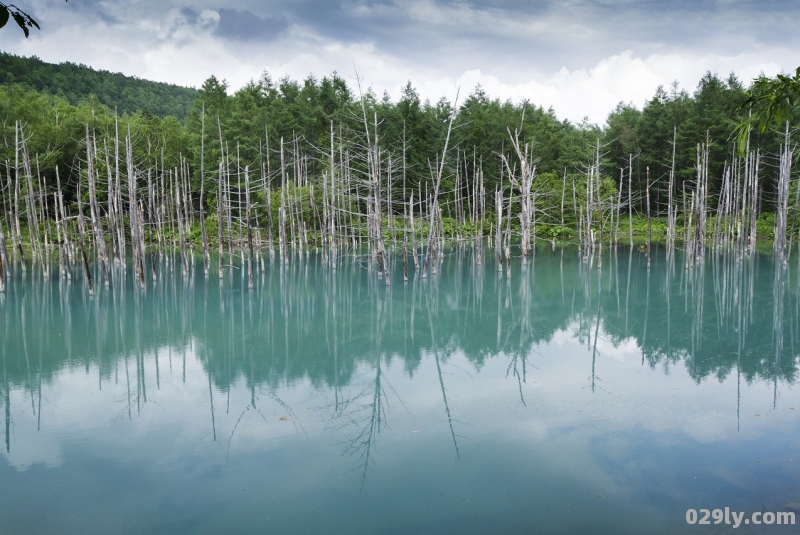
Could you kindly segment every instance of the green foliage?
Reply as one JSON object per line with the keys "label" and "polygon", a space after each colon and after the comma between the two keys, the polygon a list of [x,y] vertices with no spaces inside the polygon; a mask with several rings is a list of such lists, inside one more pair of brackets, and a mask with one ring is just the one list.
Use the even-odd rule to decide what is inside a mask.
{"label": "green foliage", "polygon": [[543,225],[537,226],[536,230],[537,236],[540,236],[548,238],[571,238],[575,236],[576,232],[575,228],[571,228],[560,225]]}
{"label": "green foliage", "polygon": [[5,53],[0,53],[0,85],[8,85],[17,84],[28,90],[35,90],[43,94],[57,96],[74,105],[85,103],[93,94],[98,101],[121,114],[148,113],[161,117],[172,116],[182,120],[191,107],[197,90],[164,83],[154,82],[107,71],[96,70],[86,66],[67,62],[59,64],[45,63],[36,57],[24,58]]}
{"label": "green foliage", "polygon": [[[734,156],[733,133],[746,117],[747,112],[742,103],[754,91],[761,95],[764,85],[758,83],[747,93],[741,82],[732,74],[726,79],[709,72],[701,78],[693,94],[678,90],[677,82],[668,90],[661,86],[640,112],[633,106],[621,103],[609,116],[603,138],[605,153],[603,174],[612,176],[619,182],[622,169],[623,199],[627,200],[627,184],[630,173],[632,180],[634,209],[640,213],[644,211],[646,201],[645,190],[649,182],[651,191],[651,208],[654,214],[665,214],[668,196],[668,187],[674,152],[675,172],[675,194],[679,195],[685,185],[687,191],[693,190],[696,174],[698,145],[709,144],[709,192],[713,204],[715,195],[720,190],[726,164],[730,165]],[[778,140],[772,133],[765,130],[751,137],[751,147],[760,146],[762,153],[777,152]],[[773,184],[766,180],[764,199],[771,199]],[[632,158],[632,170],[629,164]]]}
{"label": "green foliage", "polygon": [[589,160],[595,144],[601,133],[599,128],[585,121],[578,126],[566,121],[559,121],[552,109],[547,110],[524,103],[518,106],[508,101],[502,102],[498,99],[490,99],[479,84],[461,106],[456,121],[453,136],[454,144],[461,149],[461,158],[468,177],[474,177],[476,168],[480,167],[483,171],[487,191],[493,191],[501,182],[508,183],[508,176],[504,177],[499,155],[508,154],[511,148],[509,135],[520,129],[520,141],[532,148],[538,173],[555,173],[561,176],[566,169],[574,173],[576,165]]}
{"label": "green foliage", "polygon": [[749,113],[746,119],[740,122],[736,129],[736,137],[739,153],[744,154],[751,128],[755,127],[760,132],[765,132],[771,128],[779,129],[786,123],[791,124],[796,116],[800,102],[800,67],[798,67],[793,76],[778,74],[774,79],[762,75],[755,79],[749,91],[745,93],[746,99],[740,104],[740,109]]}
{"label": "green foliage", "polygon": [[455,237],[462,229],[460,224],[454,218],[444,216],[442,220],[443,235],[447,237]]}
{"label": "green foliage", "polygon": [[[103,142],[112,155],[114,151],[115,119],[113,111],[92,96],[78,106],[71,105],[62,98],[24,89],[19,85],[0,85],[0,162],[15,163],[16,121],[22,125],[28,153],[32,158],[34,168],[41,172],[44,183],[54,187],[56,180],[55,173],[57,167],[64,191],[65,202],[68,206],[75,202],[79,180],[83,180],[85,193],[85,170],[82,163],[85,159],[86,127],[103,148]],[[184,128],[175,117],[160,118],[150,114],[139,112],[133,115],[123,115],[117,118],[120,138],[120,156],[124,170],[125,160],[124,138],[129,130],[133,141],[133,158],[136,163],[152,169],[172,169],[179,165],[181,155],[189,152],[188,139]],[[108,171],[102,158],[96,162],[101,180],[106,180]],[[115,173],[113,160],[110,165]],[[6,169],[0,168],[5,176]]]}
{"label": "green foliage", "polygon": [[[177,88],[67,64],[48,65],[35,58],[24,59],[0,53],[0,162],[15,161],[15,121],[23,123],[28,152],[37,164],[46,186],[52,188],[58,167],[68,206],[75,202],[79,182],[85,184],[86,127],[99,144],[98,154],[114,154],[113,139],[120,132],[120,160],[125,161],[124,137],[130,130],[134,161],[144,182],[148,170],[158,175],[186,164],[191,174],[192,198],[197,208],[202,183],[206,214],[216,213],[220,162],[230,168],[234,202],[242,194],[238,182],[246,166],[253,181],[254,221],[265,229],[271,214],[274,234],[277,230],[282,183],[289,207],[312,229],[318,225],[322,203],[321,178],[330,174],[332,148],[335,166],[346,160],[361,198],[345,198],[352,212],[363,213],[366,136],[381,147],[381,174],[385,181],[391,161],[391,204],[395,217],[401,217],[412,191],[417,202],[432,191],[454,103],[422,101],[410,82],[403,87],[398,102],[366,92],[362,103],[338,74],[298,81],[285,77],[276,81],[266,72],[231,95],[226,81],[210,76],[198,90]],[[627,215],[627,178],[632,175],[634,212],[644,213],[646,186],[650,185],[654,236],[663,232],[659,218],[665,214],[670,167],[675,150],[676,193],[693,190],[698,143],[710,142],[710,199],[718,193],[725,163],[732,155],[727,139],[743,113],[739,106],[746,93],[734,75],[725,80],[707,72],[692,95],[673,86],[669,92],[661,86],[641,111],[628,104],[617,105],[603,130],[585,120],[580,125],[558,120],[552,109],[491,99],[479,85],[460,103],[446,158],[440,199],[446,235],[474,235],[476,222],[470,222],[475,182],[482,175],[486,194],[486,232],[494,220],[494,192],[500,188],[516,215],[521,197],[501,162],[501,155],[508,157],[512,169],[520,165],[508,138],[518,130],[520,142],[530,148],[537,174],[533,184],[537,237],[574,236],[577,220],[574,205],[586,206],[587,166],[595,164],[595,149],[600,144],[602,224],[607,224],[622,186],[622,212]],[[764,210],[771,209],[772,182],[764,179]],[[767,149],[778,145],[767,131],[755,140]],[[96,162],[102,182],[115,165],[108,169],[102,157]],[[267,206],[262,176],[271,192],[271,206]],[[152,99],[165,104],[161,111],[147,103]],[[457,197],[467,222],[455,211]],[[647,233],[638,217],[636,232]],[[296,187],[300,175],[310,186]],[[389,197],[384,181],[382,196]]]}
{"label": "green foliage", "polygon": [[762,238],[774,239],[775,221],[775,213],[763,213],[756,221],[756,229],[757,237],[761,239]]}

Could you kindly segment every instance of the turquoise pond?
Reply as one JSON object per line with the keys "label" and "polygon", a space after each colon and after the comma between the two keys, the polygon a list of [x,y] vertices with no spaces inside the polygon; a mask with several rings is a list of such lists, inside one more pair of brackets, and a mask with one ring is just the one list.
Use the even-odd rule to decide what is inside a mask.
{"label": "turquoise pond", "polygon": [[70,282],[59,279],[56,265],[45,279],[40,268],[13,266],[0,305],[0,390],[4,424],[0,476],[0,534],[183,533],[455,533],[796,533],[800,526],[687,524],[687,509],[721,509],[745,512],[800,512],[800,307],[796,259],[787,268],[764,255],[743,258],[707,256],[704,264],[686,269],[680,251],[671,259],[656,249],[648,270],[645,252],[621,247],[585,263],[574,248],[545,245],[525,264],[513,258],[510,278],[500,272],[489,248],[478,266],[472,246],[447,246],[436,274],[422,280],[410,265],[410,282],[403,281],[399,249],[391,255],[391,286],[377,274],[368,257],[341,253],[333,270],[319,251],[280,260],[259,258],[251,291],[239,256],[227,258],[222,282],[214,266],[206,278],[198,255],[187,278],[162,258],[143,291],[129,270],[113,269],[109,288],[96,280],[95,297],[89,297],[79,270]]}

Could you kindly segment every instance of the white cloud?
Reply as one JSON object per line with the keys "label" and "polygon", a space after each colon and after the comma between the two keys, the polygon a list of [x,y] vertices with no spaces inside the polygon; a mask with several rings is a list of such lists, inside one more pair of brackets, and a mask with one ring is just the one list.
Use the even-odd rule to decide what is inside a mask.
{"label": "white cloud", "polygon": [[[464,72],[458,79],[458,85],[469,91],[479,82],[490,96],[517,101],[528,98],[533,103],[548,108],[552,105],[560,119],[564,118],[577,123],[587,116],[592,123],[603,124],[608,114],[620,102],[632,103],[641,109],[646,100],[652,97],[659,84],[668,87],[676,79],[679,83],[679,87],[691,92],[701,77],[708,71],[715,72],[724,78],[732,71],[745,83],[762,72],[773,73],[777,72],[790,63],[775,60],[764,62],[757,54],[747,54],[731,57],[713,55],[693,56],[682,54],[654,54],[645,58],[635,57],[631,50],[604,59],[592,67],[570,71],[565,67],[543,80],[533,79],[525,83],[515,84],[505,83],[496,76],[486,74],[478,69]],[[446,82],[437,85],[447,86]]]}
{"label": "white cloud", "polygon": [[[515,101],[527,99],[546,108],[553,106],[558,116],[578,123],[585,117],[600,125],[620,100],[642,106],[660,84],[668,87],[674,79],[690,92],[706,70],[726,76],[733,71],[745,82],[762,72],[770,74],[796,67],[793,43],[771,44],[759,37],[760,27],[742,30],[741,46],[731,46],[729,25],[741,25],[742,12],[726,18],[725,13],[686,13],[687,24],[698,25],[704,15],[714,21],[707,34],[665,31],[680,18],[674,8],[660,20],[658,31],[650,34],[627,18],[617,20],[603,19],[604,10],[577,2],[565,6],[525,9],[516,15],[512,8],[478,3],[442,5],[432,0],[412,0],[392,4],[369,5],[361,3],[324,6],[336,20],[326,21],[307,3],[276,5],[272,13],[254,13],[260,17],[285,17],[288,27],[269,41],[227,39],[215,33],[220,20],[219,11],[200,6],[193,10],[170,3],[142,2],[123,6],[101,4],[94,13],[55,3],[42,13],[43,30],[24,40],[13,28],[0,32],[0,48],[19,55],[36,55],[48,62],[69,61],[144,78],[197,87],[211,74],[228,80],[233,91],[266,70],[276,77],[286,75],[299,80],[311,74],[321,77],[336,71],[352,83],[356,68],[367,86],[397,98],[401,87],[410,79],[424,99],[454,98],[457,86],[464,97],[480,82],[490,96]],[[625,23],[632,37],[618,34],[618,25]],[[636,36],[646,36],[647,42],[635,42]]]}

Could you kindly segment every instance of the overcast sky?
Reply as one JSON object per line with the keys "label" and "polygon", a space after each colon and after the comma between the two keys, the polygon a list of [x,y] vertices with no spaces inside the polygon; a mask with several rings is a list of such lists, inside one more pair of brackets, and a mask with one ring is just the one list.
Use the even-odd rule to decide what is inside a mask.
{"label": "overcast sky", "polygon": [[585,117],[599,125],[620,100],[641,107],[660,83],[668,87],[674,79],[691,92],[706,70],[725,76],[734,71],[746,83],[761,72],[770,75],[795,69],[800,62],[800,2],[785,0],[280,0],[225,2],[202,0],[190,3],[179,0],[68,0],[19,0],[18,5],[38,21],[42,28],[26,40],[12,22],[0,32],[0,49],[19,55],[36,55],[48,62],[70,61],[143,78],[197,87],[212,74],[229,82],[231,92],[267,70],[275,78],[287,75],[300,80],[311,74],[319,78],[336,71],[354,86],[356,72],[379,96],[386,90],[395,101],[409,79],[424,99],[454,98],[458,87],[465,97],[480,83],[490,96],[517,101],[523,99],[554,109],[558,116],[578,123]]}

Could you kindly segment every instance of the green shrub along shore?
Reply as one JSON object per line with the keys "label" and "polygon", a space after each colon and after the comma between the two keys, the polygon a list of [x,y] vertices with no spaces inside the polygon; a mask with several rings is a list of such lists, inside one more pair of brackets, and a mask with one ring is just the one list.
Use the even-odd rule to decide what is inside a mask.
{"label": "green shrub along shore", "polygon": [[[477,234],[484,239],[492,237],[493,226],[486,222],[482,233],[479,224],[466,223],[462,225],[452,218],[443,217],[444,231],[443,238],[448,242],[456,243],[473,241]],[[541,224],[536,226],[535,234],[538,241],[549,243],[554,240],[558,245],[577,244],[577,229],[557,224]],[[757,219],[757,229],[760,251],[771,250],[774,233],[774,213],[764,213]],[[645,217],[633,216],[633,241],[636,246],[646,244],[648,236],[648,223]],[[652,218],[651,223],[651,239],[653,244],[665,244],[667,235],[667,222],[665,218]],[[410,232],[399,228],[391,232],[388,219],[383,220],[383,236],[386,243],[401,243],[405,236],[409,241],[413,238]],[[185,239],[188,246],[199,249],[203,244],[200,224],[194,224],[189,228]],[[209,245],[215,248],[219,246],[217,239],[217,213],[211,213],[206,220],[206,228],[209,238]],[[630,220],[626,217],[621,217],[616,245],[625,246],[630,243]],[[414,238],[419,246],[427,237],[428,229],[424,227],[415,228]],[[22,244],[25,251],[29,252],[31,248],[27,226],[21,225]],[[317,247],[322,245],[321,234],[316,230],[308,233],[309,244]],[[165,231],[164,236],[165,241],[177,246],[179,238],[177,231]],[[265,228],[261,228],[261,239],[254,245],[262,249],[267,248],[269,243]],[[604,227],[603,232],[603,243],[605,247],[613,245],[613,229],[611,229],[612,243],[609,243],[609,227]],[[366,227],[356,227],[356,236],[364,240],[368,239],[368,231]],[[678,223],[676,243],[682,244],[685,228]],[[230,240],[241,246],[247,238],[244,232]],[[707,235],[712,236],[715,222],[713,218],[707,222]],[[519,223],[513,223],[511,227],[513,233],[519,233]],[[277,244],[277,234],[273,239],[273,245]],[[595,232],[599,235],[599,228],[595,228]],[[223,245],[227,245],[227,241],[223,239]]]}

